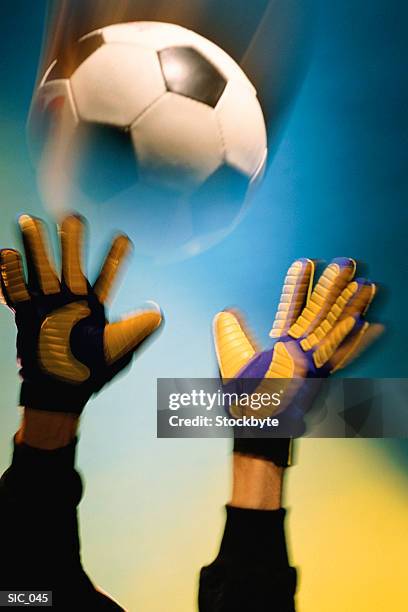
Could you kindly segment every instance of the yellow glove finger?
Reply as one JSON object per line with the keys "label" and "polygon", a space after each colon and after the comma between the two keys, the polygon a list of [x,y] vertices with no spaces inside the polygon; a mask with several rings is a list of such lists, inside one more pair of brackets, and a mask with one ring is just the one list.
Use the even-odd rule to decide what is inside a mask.
{"label": "yellow glove finger", "polygon": [[251,341],[250,337],[246,332],[243,321],[240,321],[236,315],[229,311],[224,311],[217,314],[214,319],[213,326],[213,334],[215,347],[219,368],[223,379],[233,378],[248,362],[256,354],[256,348]]}
{"label": "yellow glove finger", "polygon": [[366,324],[360,331],[348,340],[335,352],[330,361],[333,367],[332,372],[334,372],[347,366],[372,344],[384,331],[384,326],[380,324]]}
{"label": "yellow glove finger", "polygon": [[332,331],[327,335],[313,354],[313,359],[317,368],[323,367],[326,363],[330,361],[338,348],[349,335],[352,331],[356,324],[356,319],[350,316],[336,324]]}
{"label": "yellow glove finger", "polygon": [[301,341],[302,348],[307,351],[320,343],[323,339],[333,328],[337,322],[351,316],[356,316],[365,314],[374,297],[376,292],[376,285],[364,279],[356,279],[347,285],[330,310],[326,317],[314,331]]}
{"label": "yellow glove finger", "polygon": [[118,235],[115,239],[105,260],[98,277],[94,285],[94,291],[101,303],[105,303],[109,298],[112,291],[113,285],[126,258],[130,254],[132,247],[132,243],[126,235]]}
{"label": "yellow glove finger", "polygon": [[287,273],[281,295],[280,301],[272,328],[269,335],[273,338],[277,338],[287,334],[288,330],[296,321],[310,296],[313,280],[315,265],[313,261],[309,259],[299,259],[292,264]]}
{"label": "yellow glove finger", "polygon": [[62,277],[69,290],[73,293],[79,295],[83,295],[87,294],[87,282],[82,270],[82,255],[84,235],[84,222],[81,217],[75,215],[71,215],[64,220],[61,226],[60,234],[62,257]]}
{"label": "yellow glove finger", "polygon": [[136,349],[138,345],[157,329],[160,325],[162,321],[162,315],[159,309],[155,310],[151,310],[141,311],[119,321],[110,324],[105,327],[104,336],[104,347],[106,360],[109,365],[111,365],[122,357]]}
{"label": "yellow glove finger", "polygon": [[18,251],[11,249],[2,249],[0,252],[0,260],[1,280],[0,287],[4,302],[12,308],[19,303],[29,300],[30,296],[26,286],[25,279],[21,257]]}
{"label": "yellow glove finger", "polygon": [[309,334],[314,331],[325,317],[344,289],[354,276],[356,268],[356,264],[353,259],[345,258],[336,258],[326,268],[312,292],[306,306],[297,320],[291,327],[288,332],[291,337],[297,339],[304,335]]}
{"label": "yellow glove finger", "polygon": [[304,355],[295,342],[290,341],[288,342],[277,342],[274,346],[272,361],[268,370],[265,375],[265,379],[272,378],[282,378],[280,379],[305,377],[307,373],[307,363]]}
{"label": "yellow glove finger", "polygon": [[28,283],[30,290],[39,291],[47,295],[60,292],[60,283],[54,268],[50,262],[50,260],[42,222],[38,219],[27,215],[22,215],[19,219],[19,224],[22,234],[26,256],[28,272]]}
{"label": "yellow glove finger", "polygon": [[367,312],[377,292],[377,287],[375,283],[362,279],[357,279],[355,281],[358,285],[358,289],[348,303],[339,318],[340,320],[348,316],[352,316],[359,315],[364,316]]}

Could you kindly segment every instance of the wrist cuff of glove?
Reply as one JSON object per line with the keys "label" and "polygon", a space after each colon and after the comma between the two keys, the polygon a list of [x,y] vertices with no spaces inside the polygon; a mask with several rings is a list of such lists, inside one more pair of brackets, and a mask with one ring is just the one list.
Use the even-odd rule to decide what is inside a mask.
{"label": "wrist cuff of glove", "polygon": [[34,409],[55,412],[63,412],[77,414],[79,415],[82,411],[90,397],[89,393],[85,393],[83,389],[72,385],[66,385],[52,381],[47,381],[43,384],[24,381],[21,386],[20,397],[20,405],[26,407]]}
{"label": "wrist cuff of glove", "polygon": [[291,438],[276,438],[272,439],[260,438],[235,438],[233,452],[239,453],[261,458],[269,461],[280,467],[287,467],[293,464],[292,455],[292,450],[293,442]]}

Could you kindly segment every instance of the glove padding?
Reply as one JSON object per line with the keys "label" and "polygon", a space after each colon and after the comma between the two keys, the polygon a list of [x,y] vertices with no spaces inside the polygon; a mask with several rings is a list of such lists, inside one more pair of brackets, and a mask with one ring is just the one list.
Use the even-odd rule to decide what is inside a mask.
{"label": "glove padding", "polygon": [[[225,386],[230,392],[235,382],[241,390],[272,395],[277,391],[282,399],[279,409],[270,405],[256,410],[238,403],[227,407],[231,416],[254,416],[262,418],[280,413],[281,421],[298,436],[304,433],[303,417],[315,396],[316,385],[304,385],[306,378],[325,378],[331,373],[349,364],[383,329],[378,325],[370,325],[365,321],[364,316],[376,293],[376,284],[364,279],[354,279],[356,268],[354,260],[347,258],[337,258],[325,269],[314,289],[313,282],[315,263],[308,259],[301,259],[294,262],[287,273],[276,318],[269,336],[277,339],[272,349],[261,351],[250,335],[240,315],[229,310],[217,314],[214,321],[214,339],[220,372]],[[245,448],[247,454],[257,454],[265,457],[265,440],[251,439],[245,442],[235,442],[235,451],[242,452],[239,448]],[[282,451],[274,453],[274,441],[270,440],[270,458],[277,454],[279,462],[283,464]],[[248,447],[252,442],[253,453],[249,453]]]}
{"label": "glove padding", "polygon": [[61,280],[57,275],[49,257],[43,225],[39,219],[24,214],[19,220],[25,251],[29,282],[25,281],[21,256],[18,251],[7,249],[0,250],[1,286],[4,301],[14,311],[17,328],[17,354],[21,367],[20,373],[23,380],[20,398],[21,405],[34,409],[80,413],[90,397],[130,363],[135,350],[162,322],[160,309],[140,311],[127,318],[111,324],[107,322],[104,307],[122,263],[131,249],[131,241],[122,234],[115,238],[96,282],[92,287],[83,273],[81,264],[84,228],[83,218],[73,215],[66,218],[60,228],[62,267]]}

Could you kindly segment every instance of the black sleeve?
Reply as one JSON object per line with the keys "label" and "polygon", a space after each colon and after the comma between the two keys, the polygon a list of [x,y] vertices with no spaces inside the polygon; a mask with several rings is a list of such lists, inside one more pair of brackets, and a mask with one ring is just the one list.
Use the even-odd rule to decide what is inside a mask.
{"label": "black sleeve", "polygon": [[116,604],[96,590],[81,566],[77,511],[82,494],[82,485],[80,477],[74,466],[76,441],[67,447],[53,451],[38,450],[23,444],[15,445],[12,463],[0,480],[0,590],[53,591],[53,608],[61,610],[87,609],[102,610],[122,610]]}
{"label": "black sleeve", "polygon": [[243,509],[227,506],[227,517],[225,529],[219,553],[214,562],[200,571],[199,608],[200,612],[295,612],[296,570],[289,566],[284,528],[285,510],[268,511]]}

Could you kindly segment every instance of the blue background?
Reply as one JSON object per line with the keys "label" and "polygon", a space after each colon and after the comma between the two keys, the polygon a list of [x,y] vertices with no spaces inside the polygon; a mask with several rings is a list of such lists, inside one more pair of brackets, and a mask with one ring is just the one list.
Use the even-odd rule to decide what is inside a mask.
{"label": "blue background", "polygon": [[[224,441],[180,441],[173,443],[155,440],[155,378],[160,377],[207,377],[217,373],[211,339],[211,319],[217,311],[233,304],[248,314],[251,326],[265,346],[286,268],[295,257],[303,256],[325,260],[338,256],[352,256],[364,263],[363,270],[383,288],[370,317],[387,324],[386,335],[348,371],[348,375],[372,377],[405,377],[407,373],[407,204],[408,200],[407,145],[408,82],[406,78],[407,38],[407,4],[401,0],[345,0],[319,3],[310,59],[301,85],[275,142],[277,150],[264,182],[242,224],[219,245],[190,260],[161,266],[136,253],[112,311],[114,315],[134,308],[147,298],[159,302],[166,315],[166,326],[157,341],[145,352],[120,384],[115,383],[87,410],[81,455],[94,495],[105,491],[105,475],[112,476],[112,500],[105,500],[104,514],[120,511],[118,484],[144,487],[144,497],[135,504],[141,518],[153,499],[158,508],[196,492],[191,480],[191,464],[195,479],[210,478],[228,451]],[[40,52],[46,2],[17,1],[2,6],[0,25],[0,244],[7,247],[17,243],[13,229],[17,213],[27,211],[46,217],[37,194],[35,176],[27,154],[25,124]],[[13,347],[14,331],[10,316],[5,310],[0,313],[0,465],[7,465],[9,441],[17,423],[15,407],[18,390]],[[93,565],[99,578],[119,593],[123,587],[98,560],[100,540],[98,533],[107,526],[98,516],[96,501],[83,510]],[[397,469],[406,471],[407,452],[405,443],[376,442],[375,452],[385,453]],[[91,227],[90,269],[94,272],[107,238]],[[113,521],[107,541],[126,541],[120,527]],[[124,475],[123,466],[143,466],[141,476]],[[110,553],[119,573],[124,571],[120,553]],[[373,443],[360,440],[358,452],[361,457]],[[149,564],[148,551],[142,547],[141,558]],[[178,484],[168,484],[176,469]],[[160,474],[158,481],[148,478],[148,473]]]}
{"label": "blue background", "polygon": [[[280,134],[270,145],[279,147],[264,183],[243,223],[219,246],[190,260],[170,266],[154,266],[147,259],[142,266],[134,265],[129,274],[139,274],[138,295],[159,301],[167,314],[169,326],[178,324],[175,319],[197,317],[197,327],[183,332],[191,339],[202,330],[206,335],[212,315],[227,304],[237,304],[247,313],[260,336],[265,337],[277,302],[281,280],[290,261],[299,256],[327,259],[341,255],[352,256],[367,264],[369,276],[383,287],[381,309],[376,316],[389,325],[380,349],[353,367],[353,375],[378,376],[405,376],[407,363],[406,347],[408,330],[404,324],[407,288],[403,281],[406,275],[407,199],[408,183],[406,170],[408,85],[405,76],[406,41],[405,26],[406,9],[404,3],[378,1],[368,4],[361,2],[342,2],[322,3],[315,28],[312,54],[303,84]],[[40,54],[46,3],[39,1],[34,6],[21,0],[2,9],[0,118],[2,125],[1,153],[2,208],[1,241],[9,243],[11,227],[18,211],[29,209],[41,214],[41,203],[36,193],[35,180],[28,158],[25,137],[25,123]],[[191,350],[186,371],[195,363],[203,374],[204,361],[192,358]],[[167,331],[161,341],[161,354],[166,344]],[[133,294],[126,307],[135,306]]]}

